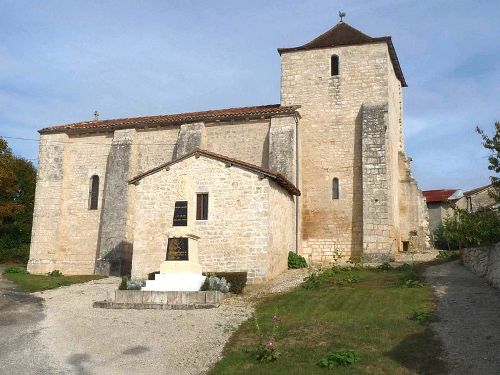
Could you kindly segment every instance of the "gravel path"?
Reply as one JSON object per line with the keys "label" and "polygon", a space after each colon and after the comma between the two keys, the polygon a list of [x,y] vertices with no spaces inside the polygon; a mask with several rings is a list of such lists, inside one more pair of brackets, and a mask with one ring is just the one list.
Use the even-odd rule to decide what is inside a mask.
{"label": "gravel path", "polygon": [[22,292],[14,284],[2,277],[4,267],[0,266],[0,374],[48,374],[55,373],[55,369],[51,363],[51,359],[44,351],[41,343],[38,323],[44,319],[42,303],[42,299]]}
{"label": "gravel path", "polygon": [[297,286],[306,274],[305,270],[286,271],[266,286],[249,286],[244,295],[227,297],[219,308],[203,310],[118,310],[92,308],[92,302],[106,299],[118,286],[120,278],[108,278],[37,293],[27,294],[15,289],[13,285],[0,277],[0,373],[5,374],[133,374],[171,374],[182,375],[204,373],[219,359],[225,344],[235,329],[254,312],[253,306],[258,297],[270,293],[281,292]]}
{"label": "gravel path", "polygon": [[438,320],[430,325],[442,340],[444,348],[444,359],[451,374],[492,375],[500,374],[500,291],[489,286],[486,281],[471,272],[461,265],[458,261],[454,261],[430,267],[426,271],[425,275],[427,280],[435,289],[438,300],[437,310]]}

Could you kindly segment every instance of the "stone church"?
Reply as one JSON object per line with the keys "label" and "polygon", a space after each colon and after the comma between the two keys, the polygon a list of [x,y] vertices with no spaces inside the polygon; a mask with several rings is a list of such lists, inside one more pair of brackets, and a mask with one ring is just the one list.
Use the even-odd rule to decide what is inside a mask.
{"label": "stone church", "polygon": [[[379,262],[397,258],[401,253],[428,247],[427,211],[425,201],[410,170],[410,158],[404,154],[402,88],[407,86],[391,37],[371,37],[342,22],[300,47],[277,49],[281,59],[281,104],[120,119],[88,121],[40,129],[39,159],[29,271],[41,274],[56,269],[66,274],[128,274],[142,278],[157,270],[166,257],[169,239],[179,237],[179,229],[189,237],[196,239],[199,261],[204,272],[247,271],[249,282],[261,282],[286,270],[289,250],[302,255],[310,262],[330,262],[339,255],[345,258],[362,256],[367,262]],[[180,259],[189,259],[187,247]]]}

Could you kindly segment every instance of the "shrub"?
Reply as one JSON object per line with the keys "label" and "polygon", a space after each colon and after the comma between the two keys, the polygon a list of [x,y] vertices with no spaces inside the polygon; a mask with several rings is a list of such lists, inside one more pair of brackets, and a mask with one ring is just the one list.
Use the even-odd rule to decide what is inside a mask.
{"label": "shrub", "polygon": [[13,273],[21,274],[25,274],[29,273],[26,270],[26,269],[19,267],[9,267],[5,269],[3,273],[6,274],[15,274]]}
{"label": "shrub", "polygon": [[420,277],[417,272],[413,269],[411,269],[403,272],[396,283],[397,286],[405,288],[423,287],[424,283],[422,282]]}
{"label": "shrub", "polygon": [[145,280],[139,278],[135,278],[128,281],[127,282],[127,290],[141,290],[142,287],[144,287],[146,283]]}
{"label": "shrub", "polygon": [[388,271],[392,269],[392,268],[389,262],[384,262],[384,263],[376,267],[377,270],[382,271]]}
{"label": "shrub", "polygon": [[251,351],[254,355],[256,360],[263,362],[272,362],[277,360],[281,356],[281,352],[278,347],[278,341],[282,334],[281,332],[283,328],[282,325],[283,321],[277,312],[271,317],[271,327],[272,327],[270,332],[264,332],[259,323],[258,318],[254,316],[255,329],[259,337],[259,344],[255,350]]}
{"label": "shrub", "polygon": [[341,286],[348,284],[355,283],[359,282],[362,278],[358,273],[356,273],[349,269],[345,269],[333,266],[332,268],[320,273],[316,272],[313,273],[304,279],[300,286],[305,289],[316,289],[326,284],[336,285]]}
{"label": "shrub", "polygon": [[243,290],[246,285],[247,279],[247,272],[208,272],[203,274],[206,276],[215,276],[219,278],[224,278],[230,285],[229,292],[237,294],[241,294]]}
{"label": "shrub", "polygon": [[307,263],[304,257],[301,256],[295,253],[290,251],[288,254],[288,269],[298,269],[307,267]]}
{"label": "shrub", "polygon": [[220,278],[216,276],[210,275],[205,278],[204,284],[202,286],[201,290],[206,291],[219,291],[223,293],[229,293],[231,284],[227,282],[227,281],[224,277]]}
{"label": "shrub", "polygon": [[21,264],[25,264],[29,261],[30,245],[28,244],[13,244],[9,245],[4,243],[5,241],[0,240],[0,262],[5,262],[9,261],[23,263]]}
{"label": "shrub", "polygon": [[452,251],[444,250],[440,250],[438,255],[437,258],[439,259],[443,259],[452,260],[459,259],[459,255],[460,257],[459,251]]}
{"label": "shrub", "polygon": [[420,322],[422,322],[426,320],[431,316],[431,312],[427,311],[422,311],[414,310],[410,316],[409,315],[408,319]]}
{"label": "shrub", "polygon": [[357,352],[350,350],[344,350],[342,351],[338,351],[329,353],[326,357],[322,358],[318,363],[319,366],[323,368],[335,369],[336,367],[343,366],[348,366],[353,364],[359,360],[359,355]]}
{"label": "shrub", "polygon": [[57,270],[55,270],[48,272],[47,275],[53,277],[58,277],[63,275],[61,271]]}
{"label": "shrub", "polygon": [[123,276],[121,280],[121,282],[118,288],[120,290],[127,290],[128,284],[128,280],[126,276]]}

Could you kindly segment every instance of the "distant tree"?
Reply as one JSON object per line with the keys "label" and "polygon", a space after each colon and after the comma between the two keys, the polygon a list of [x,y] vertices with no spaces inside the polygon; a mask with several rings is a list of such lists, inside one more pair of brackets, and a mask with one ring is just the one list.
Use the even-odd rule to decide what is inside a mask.
{"label": "distant tree", "polygon": [[23,158],[15,156],[5,140],[0,137],[0,260],[13,260],[26,261],[29,254],[29,245],[31,233],[36,179],[36,170],[31,162]]}
{"label": "distant tree", "polygon": [[500,178],[498,177],[500,173],[500,122],[495,122],[495,132],[491,138],[482,130],[478,127],[476,127],[476,131],[480,134],[483,140],[483,146],[490,152],[490,156],[488,157],[489,163],[488,169],[494,172],[494,176],[490,176],[490,178],[493,188],[490,192],[491,197],[495,199],[496,202],[500,202]]}

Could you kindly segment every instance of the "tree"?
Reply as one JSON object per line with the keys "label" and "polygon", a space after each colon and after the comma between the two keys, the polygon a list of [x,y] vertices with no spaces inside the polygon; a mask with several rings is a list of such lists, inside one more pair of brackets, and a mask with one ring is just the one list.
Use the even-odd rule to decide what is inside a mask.
{"label": "tree", "polygon": [[13,260],[26,261],[29,255],[29,247],[31,232],[35,190],[36,178],[36,171],[33,165],[30,161],[14,155],[5,140],[0,137],[0,260]]}
{"label": "tree", "polygon": [[489,177],[491,178],[492,188],[490,192],[491,197],[495,199],[496,202],[500,203],[500,179],[498,176],[500,172],[500,122],[495,122],[495,134],[491,138],[482,130],[478,127],[476,127],[476,131],[480,134],[483,140],[483,146],[490,152],[490,156],[488,157],[489,163],[488,169],[494,172],[494,175]]}

